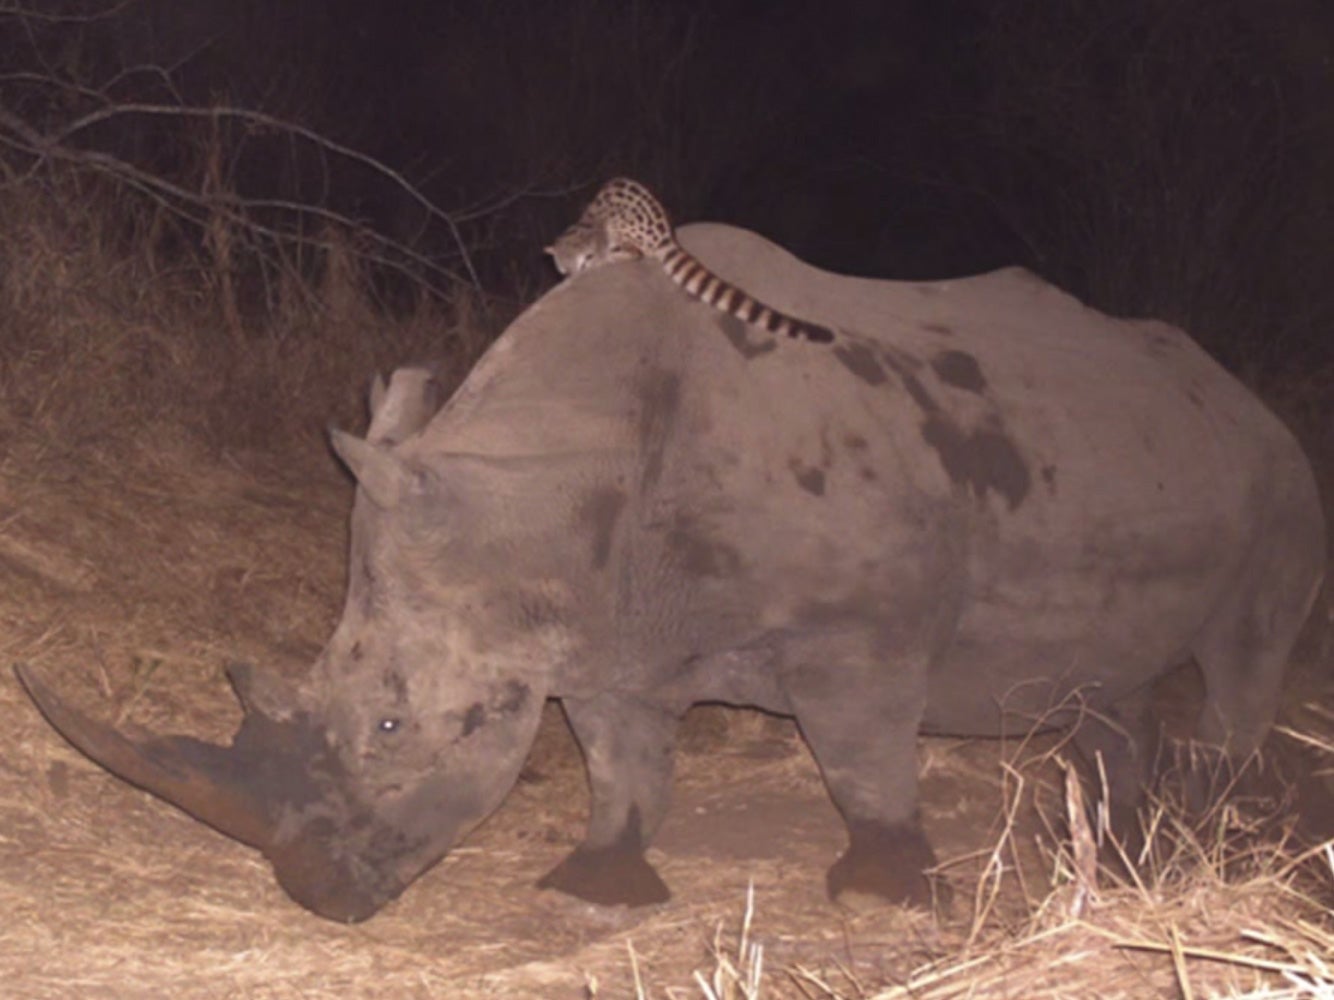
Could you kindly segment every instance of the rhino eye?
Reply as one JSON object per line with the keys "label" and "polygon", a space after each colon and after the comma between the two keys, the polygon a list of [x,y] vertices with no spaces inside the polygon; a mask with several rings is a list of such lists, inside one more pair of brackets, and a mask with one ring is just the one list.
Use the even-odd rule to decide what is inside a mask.
{"label": "rhino eye", "polygon": [[378,731],[386,734],[393,733],[399,730],[401,726],[401,720],[394,717],[387,717],[380,720],[377,725]]}

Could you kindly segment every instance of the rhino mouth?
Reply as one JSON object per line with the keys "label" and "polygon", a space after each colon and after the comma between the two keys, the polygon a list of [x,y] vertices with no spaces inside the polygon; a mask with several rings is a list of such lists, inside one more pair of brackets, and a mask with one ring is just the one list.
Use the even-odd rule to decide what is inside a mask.
{"label": "rhino mouth", "polygon": [[453,838],[439,836],[440,828],[448,832],[448,823],[428,835],[413,836],[363,815],[344,825],[324,815],[303,823],[294,837],[272,845],[265,852],[284,891],[300,905],[318,915],[338,922],[355,923],[369,918],[398,897],[420,875],[444,857]]}
{"label": "rhino mouth", "polygon": [[321,917],[344,923],[356,923],[368,919],[401,894],[412,879],[398,878],[390,868],[344,852],[341,832],[329,820],[317,820],[303,829],[298,837],[265,851],[280,886],[297,903]]}
{"label": "rhino mouth", "polygon": [[[230,745],[224,746],[177,735],[137,740],[68,706],[31,668],[16,666],[19,681],[50,724],[79,751],[118,777],[164,800],[229,837],[260,850],[272,864],[278,882],[293,900],[316,914],[339,922],[357,922],[373,916],[445,852],[430,848],[439,838],[410,837],[375,819],[366,808],[353,808],[346,794],[347,777],[318,724],[302,711],[278,719],[247,703],[246,714]],[[232,677],[244,702],[250,675],[237,670]]]}

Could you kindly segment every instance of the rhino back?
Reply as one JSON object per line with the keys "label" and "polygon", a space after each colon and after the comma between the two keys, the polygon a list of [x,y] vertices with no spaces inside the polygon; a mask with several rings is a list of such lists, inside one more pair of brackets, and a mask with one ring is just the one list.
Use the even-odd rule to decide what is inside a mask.
{"label": "rhino back", "polygon": [[1309,463],[1291,433],[1245,388],[1181,331],[1161,322],[1111,319],[1018,267],[960,280],[920,283],[845,278],[808,267],[779,248],[725,226],[688,228],[683,240],[720,274],[796,315],[811,315],[844,333],[848,346],[840,359],[855,377],[912,398],[919,410],[905,419],[919,434],[916,457],[936,460],[956,489],[973,496],[953,523],[968,536],[967,607],[943,670],[958,670],[957,659],[986,658],[996,685],[1031,677],[1037,665],[1080,654],[1100,656],[1106,667],[1067,663],[1069,672],[1125,690],[1184,652],[1185,644],[1258,545],[1276,544],[1279,531],[1302,536],[1290,547],[1324,550],[1320,505]]}
{"label": "rhino back", "polygon": [[1109,698],[1147,681],[1185,648],[1232,575],[1277,478],[1299,494],[1309,487],[1309,469],[1291,437],[1257,401],[1181,333],[1161,324],[1114,321],[1018,269],[936,284],[871,281],[819,272],[750,233],[709,225],[683,229],[682,242],[711,268],[780,310],[836,328],[840,341],[831,347],[773,342],[739,321],[681,295],[650,261],[600,269],[560,286],[514,323],[422,437],[422,448],[541,459],[550,466],[549,494],[532,502],[557,506],[567,568],[603,611],[599,641],[621,662],[650,646],[661,660],[752,647],[768,636],[829,627],[841,617],[881,616],[891,627],[929,630],[940,637],[935,671],[949,687],[987,667],[977,698],[933,697],[941,728],[978,729],[995,696],[1040,674],[1107,686]]}

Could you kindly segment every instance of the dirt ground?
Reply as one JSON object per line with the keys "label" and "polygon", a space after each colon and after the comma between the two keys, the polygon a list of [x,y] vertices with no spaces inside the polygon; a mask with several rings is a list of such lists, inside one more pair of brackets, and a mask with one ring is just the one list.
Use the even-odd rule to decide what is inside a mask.
{"label": "dirt ground", "polygon": [[[675,893],[667,905],[632,911],[592,907],[533,887],[581,836],[587,799],[579,757],[556,705],[549,708],[529,764],[501,810],[382,914],[360,926],[340,926],[312,916],[283,896],[262,857],[102,772],[62,741],[27,701],[8,666],[31,663],[88,713],[127,725],[226,741],[240,716],[221,669],[236,658],[295,673],[309,664],[334,625],[341,597],[349,484],[313,434],[307,461],[295,466],[256,455],[204,454],[189,441],[150,431],[133,441],[55,444],[10,425],[0,467],[0,702],[7,723],[0,760],[0,995],[24,1000],[125,998],[632,997],[636,973],[651,996],[701,997],[690,973],[714,968],[713,946],[733,947],[751,883],[754,887],[753,937],[764,944],[766,969],[807,968],[846,992],[893,982],[956,943],[974,913],[974,888],[1002,827],[1004,747],[988,742],[923,740],[921,761],[926,826],[957,890],[953,911],[940,917],[880,907],[858,912],[834,906],[824,897],[824,872],[843,846],[843,828],[791,723],[709,707],[693,711],[682,740],[673,810],[649,855]],[[1053,833],[1034,823],[1016,833],[1026,863],[1008,876],[992,921],[1020,920],[1046,892]],[[1303,653],[1328,673],[1331,654],[1327,629]],[[800,995],[786,978],[774,978],[765,996]]]}

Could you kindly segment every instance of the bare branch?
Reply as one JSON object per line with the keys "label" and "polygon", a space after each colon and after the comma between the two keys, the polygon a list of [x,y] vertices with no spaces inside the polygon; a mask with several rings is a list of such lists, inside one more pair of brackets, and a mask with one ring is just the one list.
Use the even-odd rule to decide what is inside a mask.
{"label": "bare branch", "polygon": [[[18,180],[47,162],[61,162],[90,167],[120,181],[170,212],[202,227],[211,216],[273,241],[289,241],[326,250],[331,248],[327,240],[276,229],[257,221],[251,213],[260,209],[307,217],[362,232],[373,244],[363,257],[374,265],[413,274],[404,268],[405,261],[420,271],[454,283],[461,280],[451,271],[412,248],[373,231],[348,216],[328,208],[287,199],[247,199],[216,189],[203,194],[139,167],[113,154],[77,146],[73,140],[96,126],[126,116],[135,115],[187,120],[236,120],[252,130],[263,129],[300,138],[315,147],[361,165],[386,178],[427,212],[428,216],[447,226],[472,286],[480,292],[481,283],[454,217],[434,204],[397,171],[367,155],[304,127],[260,112],[228,107],[206,109],[142,103],[107,105],[68,122],[46,135],[19,117],[0,107],[0,144],[32,158],[33,162]],[[498,209],[493,205],[461,215],[461,221],[472,221]],[[102,100],[103,94],[79,87],[80,94]],[[55,82],[38,78],[32,82]]]}
{"label": "bare branch", "polygon": [[260,112],[225,106],[210,108],[177,107],[157,104],[130,103],[111,106],[76,118],[44,141],[48,149],[55,147],[95,125],[123,116],[140,115],[187,118],[227,118],[303,138],[317,147],[362,165],[386,178],[407,195],[431,217],[443,223],[449,230],[473,285],[480,290],[481,283],[455,220],[426,197],[398,171],[366,154],[328,138],[306,127]]}

